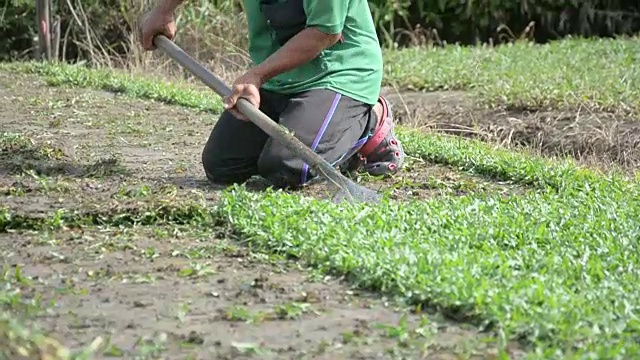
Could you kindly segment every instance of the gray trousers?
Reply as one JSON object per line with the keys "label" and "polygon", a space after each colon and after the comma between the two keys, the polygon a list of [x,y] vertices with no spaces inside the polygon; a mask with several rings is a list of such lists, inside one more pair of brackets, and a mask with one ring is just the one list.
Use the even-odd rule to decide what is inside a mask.
{"label": "gray trousers", "polygon": [[[288,96],[261,90],[260,110],[275,121],[291,130],[298,139],[317,153],[334,166],[339,166],[351,158],[360,147],[367,141],[377,122],[376,115],[371,105],[357,101],[347,96],[325,89],[315,89],[310,91]],[[217,184],[242,183],[257,174],[268,180],[277,188],[297,188],[317,177],[304,161],[297,157],[284,146],[273,139],[251,122],[237,119],[230,113],[225,111],[216,123],[202,152],[202,162],[207,178]]]}

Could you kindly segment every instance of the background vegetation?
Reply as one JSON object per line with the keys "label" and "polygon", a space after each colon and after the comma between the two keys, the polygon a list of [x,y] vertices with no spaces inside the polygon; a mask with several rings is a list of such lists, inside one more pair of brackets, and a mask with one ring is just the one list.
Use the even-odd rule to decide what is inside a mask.
{"label": "background vegetation", "polygon": [[[469,0],[465,1],[451,0],[369,0],[382,45],[388,47],[427,44],[459,43],[463,44],[500,43],[522,37],[542,42],[572,35],[587,36],[611,36],[634,33],[640,31],[640,3],[634,0]],[[59,16],[62,37],[60,53],[63,60],[89,60],[95,63],[115,62],[123,60],[132,61],[131,32],[141,12],[153,5],[154,1],[112,0],[54,0],[53,14]],[[204,58],[217,59],[224,53],[227,62],[237,65],[246,39],[242,14],[242,0],[192,0],[190,5],[181,11],[179,19],[183,45]],[[36,31],[34,26],[35,4],[34,0],[8,0],[0,11],[0,30],[4,35],[0,42],[0,58],[4,59],[28,56],[33,48]]]}

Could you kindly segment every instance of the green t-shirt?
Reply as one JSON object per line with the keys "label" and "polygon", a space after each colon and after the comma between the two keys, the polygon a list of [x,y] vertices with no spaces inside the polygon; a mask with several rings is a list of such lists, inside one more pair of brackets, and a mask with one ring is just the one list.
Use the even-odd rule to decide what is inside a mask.
{"label": "green t-shirt", "polygon": [[[368,104],[375,104],[380,93],[383,63],[381,50],[367,0],[283,0],[287,1],[302,1],[307,19],[306,27],[314,27],[323,32],[330,34],[342,33],[343,40],[326,49],[315,59],[292,70],[274,77],[262,86],[267,90],[287,94],[320,88],[330,89]],[[280,48],[260,7],[260,0],[244,0],[249,30],[249,54],[254,64],[259,64]]]}

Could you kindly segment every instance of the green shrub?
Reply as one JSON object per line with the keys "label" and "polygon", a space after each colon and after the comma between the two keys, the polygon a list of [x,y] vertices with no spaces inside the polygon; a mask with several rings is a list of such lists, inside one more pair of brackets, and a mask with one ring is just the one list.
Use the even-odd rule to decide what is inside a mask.
{"label": "green shrub", "polygon": [[[411,40],[405,29],[413,29],[418,25],[425,29],[431,28],[437,30],[438,38],[449,43],[458,42],[465,44],[492,41],[496,43],[515,38],[526,30],[538,41],[544,41],[561,38],[569,35],[590,37],[595,36],[608,36],[637,33],[640,29],[640,4],[635,0],[492,0],[485,1],[433,0],[369,0],[378,29],[388,42],[392,39],[404,42]],[[531,21],[535,21],[535,27],[526,29]]]}
{"label": "green shrub", "polygon": [[[496,43],[512,40],[525,30],[538,42],[570,35],[591,36],[608,36],[634,33],[640,31],[640,4],[635,0],[518,0],[463,1],[455,0],[369,0],[371,9],[382,45],[392,45],[396,42],[403,45],[435,41],[458,42],[465,44],[490,41]],[[67,1],[55,1],[54,11],[61,17],[61,32],[68,35],[65,50],[66,59],[92,59],[96,48],[110,55],[122,55],[128,51],[130,42],[129,35],[141,11],[152,5],[154,1],[110,0],[71,0],[72,10]],[[198,33],[196,37],[215,53],[220,47],[219,41],[204,41],[203,37],[220,38],[220,34],[233,34],[232,42],[243,49],[246,44],[243,34],[237,36],[235,27],[230,29],[229,19],[234,19],[241,13],[243,0],[201,0],[189,2],[181,13],[181,34],[191,41],[194,33]],[[23,53],[33,46],[32,42],[36,32],[34,0],[9,0],[0,13],[0,29],[5,36],[0,41],[0,58],[6,58]],[[423,30],[434,29],[438,36]],[[535,21],[535,27],[527,28],[531,21]]]}
{"label": "green shrub", "polygon": [[30,48],[34,38],[37,34],[35,28],[35,19],[36,13],[34,1],[26,0],[8,0],[0,10],[0,33],[4,35],[0,39],[0,60],[6,60],[20,55],[20,53]]}

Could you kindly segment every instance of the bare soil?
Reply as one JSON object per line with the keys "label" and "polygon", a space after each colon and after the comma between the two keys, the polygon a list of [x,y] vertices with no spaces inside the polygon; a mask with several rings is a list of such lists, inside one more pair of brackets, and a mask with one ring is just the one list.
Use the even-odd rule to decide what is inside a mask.
{"label": "bare soil", "polygon": [[[56,301],[50,310],[32,318],[38,326],[71,348],[81,348],[100,336],[104,345],[104,356],[120,354],[127,358],[135,356],[162,358],[234,359],[242,354],[252,358],[304,359],[371,359],[403,356],[443,359],[456,355],[483,358],[492,353],[490,347],[480,342],[482,335],[472,327],[456,325],[435,315],[417,315],[389,305],[384,299],[349,288],[338,279],[315,277],[286,261],[250,253],[226,240],[224,233],[168,226],[124,229],[93,229],[49,233],[0,235],[3,254],[12,253],[5,260],[5,264],[22,267],[22,273],[32,278],[32,286],[23,289],[27,298],[40,294],[44,303]],[[424,333],[412,333],[416,328]]]}
{"label": "bare soil", "polygon": [[397,91],[391,88],[386,88],[382,91],[393,103],[396,116],[399,124],[440,132],[532,149],[551,156],[570,156],[590,164],[610,163],[619,168],[633,170],[640,165],[640,119],[611,113],[593,111],[586,108],[578,110],[559,110],[549,111],[488,109],[477,105],[467,93],[461,91],[431,92]]}
{"label": "bare soil", "polygon": [[[270,255],[249,251],[222,223],[206,228],[192,224],[181,224],[170,219],[144,226],[107,217],[113,215],[157,211],[161,205],[175,208],[196,204],[205,207],[216,203],[220,188],[207,184],[200,166],[200,152],[215,119],[210,115],[172,106],[83,89],[46,87],[37,77],[0,73],[0,137],[0,203],[16,220],[10,227],[0,228],[0,250],[7,275],[20,270],[22,280],[14,282],[25,302],[40,299],[43,311],[32,314],[27,320],[69,348],[81,348],[100,338],[102,346],[95,359],[119,356],[126,358],[205,359],[266,358],[291,359],[469,358],[486,359],[495,356],[494,347],[477,328],[450,321],[436,314],[418,314],[390,300],[354,289],[340,279],[322,277],[301,264]],[[444,194],[464,195],[468,191],[484,191],[511,194],[527,190],[512,184],[499,184],[440,165],[409,159],[407,171],[397,177],[382,179],[356,179],[371,188],[388,191],[398,200],[421,199]],[[100,224],[73,224],[64,222],[98,213],[106,220]],[[321,196],[322,185],[305,190],[302,195]],[[33,228],[31,220],[57,226]],[[72,218],[58,218],[61,209]]]}

